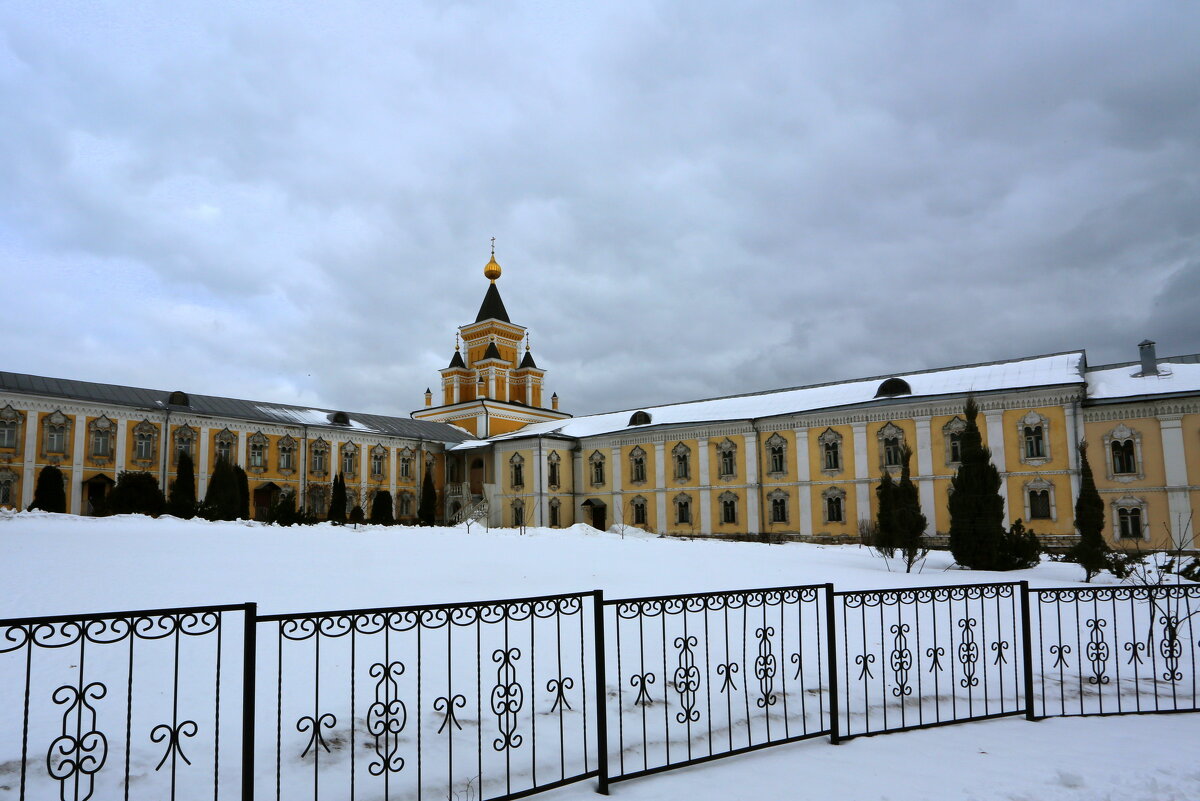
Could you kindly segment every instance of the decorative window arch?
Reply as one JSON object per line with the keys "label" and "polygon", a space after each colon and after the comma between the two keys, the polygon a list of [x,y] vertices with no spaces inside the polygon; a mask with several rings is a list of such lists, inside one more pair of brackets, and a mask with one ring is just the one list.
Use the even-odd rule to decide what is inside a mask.
{"label": "decorative window arch", "polygon": [[323,438],[319,438],[310,444],[309,465],[308,464],[309,473],[315,476],[324,476],[328,474],[329,464],[330,445]]}
{"label": "decorative window arch", "polygon": [[7,404],[0,412],[0,449],[16,449],[20,438],[20,432],[24,419],[24,414],[13,408],[11,404]]}
{"label": "decorative window arch", "polygon": [[561,479],[561,455],[556,451],[552,451],[547,457],[547,475],[548,479],[547,484],[550,489],[555,490],[559,488]]}
{"label": "decorative window arch", "polygon": [[88,423],[88,438],[89,442],[88,451],[89,458],[95,463],[109,463],[114,457],[114,444],[116,429],[116,423],[106,416],[106,414]]}
{"label": "decorative window arch", "polygon": [[198,437],[198,431],[188,425],[184,425],[177,428],[173,433],[173,441],[172,454],[173,464],[178,464],[181,453],[187,453],[194,461],[195,457],[195,444]]}
{"label": "decorative window arch", "polygon": [[818,445],[821,451],[821,471],[827,475],[836,475],[841,473],[844,468],[844,461],[842,457],[842,450],[843,436],[831,428],[827,428],[818,438]]}
{"label": "decorative window arch", "polygon": [[409,480],[413,478],[413,463],[414,451],[410,448],[406,446],[399,451],[399,473],[401,479]]}
{"label": "decorative window arch", "polygon": [[605,470],[605,456],[598,450],[594,450],[589,459],[591,482],[592,486],[600,486],[604,484],[606,479]]}
{"label": "decorative window arch", "polygon": [[408,491],[403,491],[398,493],[399,517],[409,518],[413,516],[414,503],[415,497],[413,493]]}
{"label": "decorative window arch", "polygon": [[71,419],[60,410],[56,410],[50,414],[44,417],[42,421],[42,456],[64,456],[67,451],[67,444],[71,429]]}
{"label": "decorative window arch", "polygon": [[630,474],[630,483],[635,484],[643,484],[647,481],[646,458],[646,451],[640,446],[636,446],[629,452]]}
{"label": "decorative window arch", "polygon": [[1023,490],[1025,514],[1024,518],[1027,522],[1031,521],[1044,520],[1057,521],[1055,487],[1053,483],[1039,476],[1032,480],[1025,482]]}
{"label": "decorative window arch", "polygon": [[1146,478],[1142,454],[1142,438],[1140,432],[1121,423],[1104,435],[1103,441],[1106,454],[1107,476],[1109,480],[1126,483]]}
{"label": "decorative window arch", "polygon": [[383,444],[376,444],[370,448],[370,467],[372,479],[381,480],[385,477],[387,472],[388,450]]}
{"label": "decorative window arch", "polygon": [[1124,496],[1111,503],[1113,534],[1115,540],[1126,540],[1135,539],[1148,540],[1150,528],[1147,516],[1147,505],[1144,499],[1133,496]]}
{"label": "decorative window arch", "polygon": [[17,491],[19,481],[19,477],[17,473],[7,467],[0,468],[0,507],[19,507],[19,495]]}
{"label": "decorative window arch", "polygon": [[784,489],[777,489],[768,494],[769,514],[769,520],[772,524],[789,522],[789,495]]}
{"label": "decorative window arch", "polygon": [[214,460],[223,460],[231,464],[234,464],[234,451],[237,441],[237,435],[226,427],[214,435]]}
{"label": "decorative window arch", "polygon": [[637,495],[631,500],[632,518],[632,524],[636,526],[644,526],[648,525],[648,506],[647,499],[641,495]]}
{"label": "decorative window arch", "polygon": [[673,465],[673,473],[674,479],[678,482],[682,482],[690,480],[690,464],[691,448],[679,441],[672,449]]}
{"label": "decorative window arch", "polygon": [[1032,409],[1018,421],[1019,446],[1020,462],[1026,464],[1036,466],[1045,464],[1051,460],[1049,432],[1050,432],[1049,419]]}
{"label": "decorative window arch", "polygon": [[877,436],[879,448],[880,465],[881,469],[896,468],[902,467],[902,451],[905,444],[905,432],[893,422],[889,422],[877,430]]}
{"label": "decorative window arch", "polygon": [[145,464],[156,461],[159,427],[147,420],[142,420],[133,428],[133,444],[134,448],[133,457],[133,462]]}
{"label": "decorative window arch", "polygon": [[309,512],[315,515],[324,516],[327,514],[329,505],[329,491],[327,487],[322,485],[310,485],[307,490],[306,504]]}
{"label": "decorative window arch", "polygon": [[734,493],[730,491],[724,491],[718,498],[720,504],[722,525],[736,525],[738,521],[738,496]]}
{"label": "decorative window arch", "polygon": [[342,444],[341,449],[341,462],[340,460],[341,471],[344,476],[356,477],[358,473],[358,448],[356,444],[352,442],[347,442]]}
{"label": "decorative window arch", "polygon": [[553,528],[561,527],[561,501],[557,498],[552,498],[549,502],[549,525]]}
{"label": "decorative window arch", "polygon": [[716,445],[718,457],[718,478],[725,480],[735,479],[737,475],[737,445],[728,437]]}
{"label": "decorative window arch", "polygon": [[838,487],[832,487],[822,491],[822,511],[824,523],[846,523],[846,511],[845,507],[846,497],[846,492]]}
{"label": "decorative window arch", "polygon": [[776,431],[765,443],[767,451],[767,474],[772,477],[780,477],[787,474],[787,440]]}
{"label": "decorative window arch", "polygon": [[257,431],[248,438],[248,463],[247,468],[250,472],[259,473],[263,472],[267,469],[269,462],[269,438],[260,431]]}
{"label": "decorative window arch", "polygon": [[510,484],[512,488],[517,489],[524,487],[524,458],[518,453],[514,453],[509,461],[510,471]]}
{"label": "decorative window arch", "polygon": [[519,498],[513,500],[511,506],[512,526],[520,528],[525,526],[525,504],[523,500]]}
{"label": "decorative window arch", "polygon": [[277,459],[279,472],[283,474],[292,474],[295,470],[295,462],[296,440],[289,435],[285,435],[277,442]]}
{"label": "decorative window arch", "polygon": [[967,426],[966,422],[960,416],[955,416],[944,425],[942,429],[945,452],[945,462],[946,466],[956,467],[962,463],[962,436]]}
{"label": "decorative window arch", "polygon": [[691,502],[691,496],[686,493],[679,493],[674,497],[673,502],[675,509],[675,522],[679,525],[691,525],[693,521]]}

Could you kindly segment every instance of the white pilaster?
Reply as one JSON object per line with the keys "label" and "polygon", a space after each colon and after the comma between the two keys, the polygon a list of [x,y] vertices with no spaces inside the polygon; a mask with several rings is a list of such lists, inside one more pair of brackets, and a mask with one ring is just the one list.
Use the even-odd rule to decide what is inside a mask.
{"label": "white pilaster", "polygon": [[1071,503],[1073,508],[1074,500],[1078,498],[1081,481],[1079,470],[1080,466],[1079,462],[1078,445],[1081,438],[1080,432],[1079,409],[1078,401],[1064,404],[1064,410],[1066,425],[1069,475],[1071,488]]}
{"label": "white pilaster", "polygon": [[1006,458],[1004,445],[1003,414],[1001,410],[984,411],[987,436],[987,445],[990,450],[993,463],[1000,474],[1001,478],[1000,494],[1004,500],[1004,518],[1006,526],[1011,520],[1009,513],[1010,507],[1008,493]]}
{"label": "white pilaster", "polygon": [[665,469],[665,445],[662,441],[655,444],[655,514],[658,533],[664,533],[667,529],[667,507]]}
{"label": "white pilaster", "polygon": [[856,490],[856,512],[858,520],[869,519],[871,515],[870,506],[870,477],[867,453],[866,423],[854,423],[852,427],[855,466]]}
{"label": "white pilaster", "polygon": [[757,431],[743,436],[746,449],[747,501],[746,517],[748,533],[760,533],[760,508],[759,501],[760,493],[757,448]]}
{"label": "white pilaster", "polygon": [[25,437],[24,446],[24,465],[22,479],[22,498],[21,509],[25,509],[32,505],[36,481],[35,464],[37,450],[36,444],[40,435],[40,427],[37,422],[37,412],[25,410],[25,416],[24,433]]}
{"label": "white pilaster", "polygon": [[701,533],[709,534],[713,531],[712,522],[710,490],[709,457],[709,442],[708,438],[703,437],[698,439],[699,486],[700,516],[700,525]]}
{"label": "white pilaster", "polygon": [[799,533],[804,536],[811,536],[813,532],[811,504],[811,475],[809,457],[809,441],[807,429],[795,429],[795,452],[797,476],[799,483],[797,490],[797,509],[799,529]]}
{"label": "white pilaster", "polygon": [[[199,426],[198,460],[195,466],[195,470],[197,478],[197,499],[202,502],[207,492],[207,484],[209,477],[209,454],[211,430],[207,425]],[[304,460],[306,454],[300,454],[302,466],[306,464]]]}
{"label": "white pilaster", "polygon": [[115,471],[118,475],[125,470],[128,447],[127,436],[128,425],[127,420],[120,417],[117,421],[117,427],[115,449]]}
{"label": "white pilaster", "polygon": [[548,489],[546,485],[544,454],[540,439],[534,452],[533,465],[533,485],[535,493],[534,500],[536,507],[536,515],[533,520],[533,524],[540,527],[548,525]]}
{"label": "white pilaster", "polygon": [[245,467],[246,463],[247,433],[243,430],[237,430],[237,441],[236,460],[235,464]]}
{"label": "white pilaster", "polygon": [[84,510],[82,504],[82,478],[86,428],[86,415],[77,413],[74,417],[74,425],[68,511],[75,514],[83,514]]}
{"label": "white pilaster", "polygon": [[611,468],[609,477],[612,489],[612,519],[610,523],[624,524],[627,520],[623,503],[622,480],[622,455],[620,446],[612,446],[610,453]]}
{"label": "white pilaster", "polygon": [[586,490],[583,478],[583,455],[582,450],[571,451],[572,486],[575,505],[575,515],[573,523],[585,523],[582,504],[586,499]]}
{"label": "white pilaster", "polygon": [[398,464],[397,449],[394,447],[388,447],[388,473],[389,481],[388,488],[392,497],[394,511],[397,500],[396,492],[397,488],[397,470]]}
{"label": "white pilaster", "polygon": [[1191,521],[1191,517],[1185,457],[1185,442],[1183,432],[1181,415],[1159,415],[1168,501],[1169,527],[1173,544],[1177,547],[1190,547],[1192,543],[1185,541],[1189,533],[1194,534],[1195,521]]}
{"label": "white pilaster", "polygon": [[934,489],[932,441],[932,422],[929,416],[914,417],[916,432],[917,480],[920,503],[927,520],[926,535],[936,534],[935,494]]}

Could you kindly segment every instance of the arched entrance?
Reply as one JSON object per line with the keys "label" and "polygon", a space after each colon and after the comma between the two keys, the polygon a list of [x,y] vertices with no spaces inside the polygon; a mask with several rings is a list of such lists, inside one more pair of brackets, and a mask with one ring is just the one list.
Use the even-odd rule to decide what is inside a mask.
{"label": "arched entrance", "polygon": [[83,484],[83,514],[89,516],[101,515],[106,513],[106,501],[108,493],[115,484],[113,479],[103,473],[99,473],[86,480]]}
{"label": "arched entrance", "polygon": [[581,504],[588,516],[588,524],[597,529],[603,531],[607,530],[607,507],[605,503],[598,499],[588,499]]}
{"label": "arched entrance", "polygon": [[485,478],[485,466],[482,458],[475,458],[471,463],[469,479],[471,494],[477,496],[483,494],[483,485]]}
{"label": "arched entrance", "polygon": [[277,502],[282,489],[273,482],[265,482],[257,487],[253,493],[253,515],[255,520],[263,520],[269,517],[271,507]]}

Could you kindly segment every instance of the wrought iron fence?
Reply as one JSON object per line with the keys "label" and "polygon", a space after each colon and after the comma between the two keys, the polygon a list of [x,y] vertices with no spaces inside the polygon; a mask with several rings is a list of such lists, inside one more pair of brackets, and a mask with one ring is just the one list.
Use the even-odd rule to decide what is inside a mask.
{"label": "wrought iron fence", "polygon": [[513,799],[595,776],[603,793],[614,782],[820,735],[839,739],[1023,713],[1030,718],[1197,710],[1200,585],[1096,587],[1032,590],[1023,582],[838,592],[830,584],[610,600],[595,592],[469,603],[259,616],[254,604],[1,620],[0,631],[0,799],[172,799],[188,797],[299,799]]}
{"label": "wrought iron fence", "polygon": [[1029,668],[1035,677],[1030,707],[1030,717],[1095,715],[1198,710],[1197,682],[1196,633],[1200,633],[1200,585],[1166,585],[1034,590],[1031,594],[1031,631],[1035,633]]}
{"label": "wrought iron fence", "polygon": [[273,691],[259,696],[258,716],[275,724],[272,736],[260,739],[260,761],[273,766],[273,798],[371,798],[510,799],[596,775],[594,703],[587,690],[596,686],[593,639],[594,593],[468,603],[259,617],[260,680]]}
{"label": "wrought iron fence", "polygon": [[1016,582],[891,590],[834,592],[840,650],[834,656],[842,679],[836,729],[840,738],[925,727],[1026,713],[1023,690],[1022,585]]}
{"label": "wrought iron fence", "polygon": [[609,779],[618,781],[769,746],[829,733],[827,702],[829,684],[825,662],[828,596],[831,584],[713,593],[625,599],[605,602],[605,640],[613,646],[606,664]]}
{"label": "wrought iron fence", "polygon": [[201,788],[215,800],[244,798],[252,772],[242,710],[253,662],[245,637],[253,630],[254,604],[2,620],[0,624],[0,720],[0,744],[19,746],[19,759],[0,755],[13,774],[0,798],[73,800],[194,797]]}

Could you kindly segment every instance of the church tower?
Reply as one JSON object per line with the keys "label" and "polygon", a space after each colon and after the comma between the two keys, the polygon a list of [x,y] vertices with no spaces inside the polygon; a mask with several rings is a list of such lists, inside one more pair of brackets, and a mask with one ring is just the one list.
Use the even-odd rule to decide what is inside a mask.
{"label": "church tower", "polygon": [[460,327],[455,338],[455,349],[448,366],[441,370],[441,405],[434,406],[435,392],[426,390],[425,407],[412,413],[412,418],[449,423],[466,429],[481,438],[516,430],[530,423],[569,418],[568,414],[558,411],[557,394],[546,400],[544,390],[545,371],[534,362],[527,328],[511,322],[497,286],[502,270],[495,258],[494,239],[492,254],[483,271],[489,285],[474,322]]}

